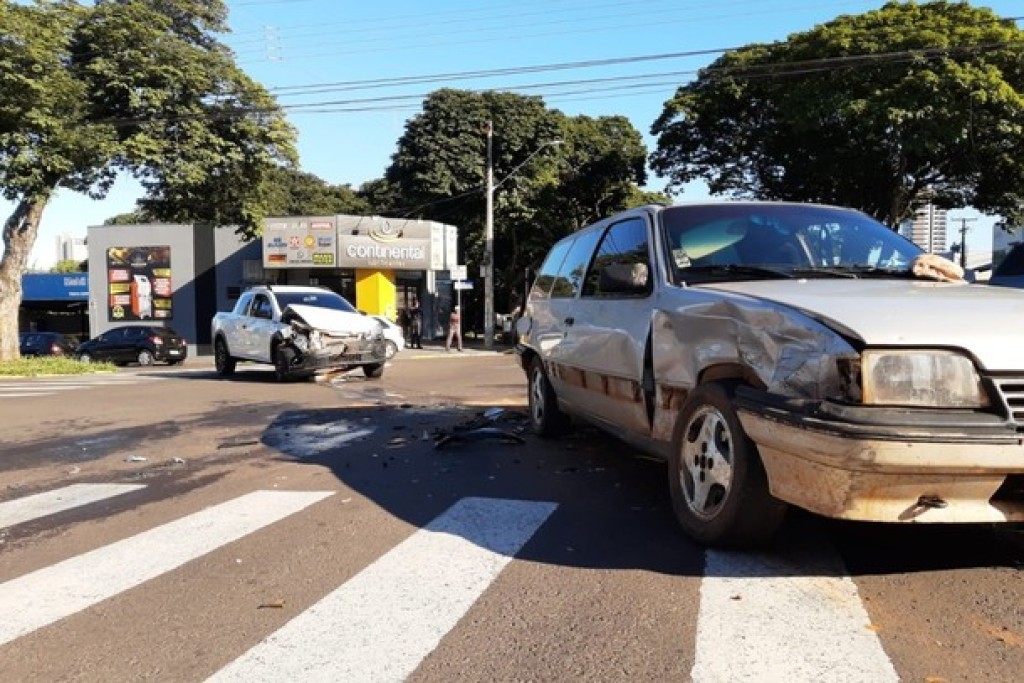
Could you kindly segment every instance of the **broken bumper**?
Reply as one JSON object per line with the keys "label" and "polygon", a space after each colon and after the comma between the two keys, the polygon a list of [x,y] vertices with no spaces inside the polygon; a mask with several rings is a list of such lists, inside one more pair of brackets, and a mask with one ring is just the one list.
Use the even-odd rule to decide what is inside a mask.
{"label": "broken bumper", "polygon": [[881,409],[781,401],[761,392],[745,389],[737,392],[736,405],[743,428],[759,449],[773,496],[802,508],[830,517],[880,522],[991,522],[1024,521],[1024,434],[1018,433],[1015,425],[996,416],[964,412]]}
{"label": "broken bumper", "polygon": [[334,344],[322,349],[301,353],[294,361],[293,370],[297,372],[340,370],[366,365],[382,363],[386,362],[386,350],[384,339],[369,342],[340,344]]}

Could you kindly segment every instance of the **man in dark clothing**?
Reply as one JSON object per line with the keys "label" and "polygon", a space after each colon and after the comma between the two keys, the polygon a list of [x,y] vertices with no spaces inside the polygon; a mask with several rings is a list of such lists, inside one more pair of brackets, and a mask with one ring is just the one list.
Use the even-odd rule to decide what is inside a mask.
{"label": "man in dark clothing", "polygon": [[417,300],[413,300],[408,312],[409,325],[410,331],[410,348],[422,349],[422,311]]}

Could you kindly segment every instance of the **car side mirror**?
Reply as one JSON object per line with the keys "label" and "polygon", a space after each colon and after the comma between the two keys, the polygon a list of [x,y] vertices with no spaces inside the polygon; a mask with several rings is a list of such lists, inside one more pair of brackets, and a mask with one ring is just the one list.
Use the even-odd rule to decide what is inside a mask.
{"label": "car side mirror", "polygon": [[649,290],[650,273],[647,263],[617,263],[605,266],[600,273],[599,288],[602,293],[637,294],[646,294]]}

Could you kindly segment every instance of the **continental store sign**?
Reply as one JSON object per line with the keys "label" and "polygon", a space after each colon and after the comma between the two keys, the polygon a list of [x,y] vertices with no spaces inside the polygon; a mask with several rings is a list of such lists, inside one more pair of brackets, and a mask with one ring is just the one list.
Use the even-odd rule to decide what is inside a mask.
{"label": "continental store sign", "polygon": [[430,249],[432,224],[428,222],[373,217],[339,216],[339,266],[349,268],[408,270],[427,270],[431,268]]}
{"label": "continental store sign", "polygon": [[336,217],[302,217],[300,218],[267,218],[264,224],[263,243],[263,264],[265,268],[299,267],[306,268],[334,268],[338,266]]}

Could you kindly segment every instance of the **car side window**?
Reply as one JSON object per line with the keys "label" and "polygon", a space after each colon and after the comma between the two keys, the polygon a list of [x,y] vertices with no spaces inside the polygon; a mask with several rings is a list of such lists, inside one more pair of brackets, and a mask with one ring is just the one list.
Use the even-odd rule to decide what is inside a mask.
{"label": "car side window", "polygon": [[561,266],[552,286],[551,298],[574,298],[581,290],[587,267],[590,262],[596,245],[601,236],[602,232],[598,230],[591,230],[580,234],[573,243]]}
{"label": "car side window", "polygon": [[254,317],[265,319],[272,319],[272,308],[269,299],[264,295],[260,294],[255,297],[251,309],[250,314]]}
{"label": "car side window", "polygon": [[647,225],[643,218],[634,217],[612,225],[602,239],[585,281],[582,296],[604,296],[645,295],[651,292],[651,271]]}
{"label": "car side window", "polygon": [[540,267],[530,292],[530,298],[546,298],[549,294],[560,267],[574,240],[570,239],[565,239],[556,244],[551,250]]}

